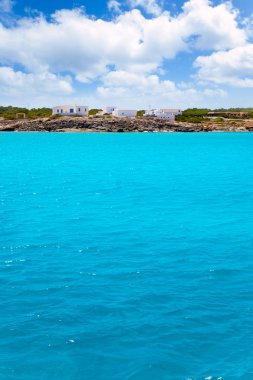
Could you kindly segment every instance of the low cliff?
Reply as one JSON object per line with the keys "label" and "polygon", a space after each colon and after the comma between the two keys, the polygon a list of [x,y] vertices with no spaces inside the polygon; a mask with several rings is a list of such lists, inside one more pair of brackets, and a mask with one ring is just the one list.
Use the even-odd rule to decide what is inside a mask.
{"label": "low cliff", "polygon": [[128,119],[124,118],[116,119],[91,119],[79,117],[63,117],[55,119],[49,118],[44,118],[32,120],[20,120],[12,121],[0,120],[0,132],[7,131],[24,132],[28,131],[33,132],[206,132],[225,131],[240,132],[253,131],[253,121],[224,121],[223,123],[205,122],[206,123],[193,124],[181,122],[173,122],[164,120],[144,118]]}

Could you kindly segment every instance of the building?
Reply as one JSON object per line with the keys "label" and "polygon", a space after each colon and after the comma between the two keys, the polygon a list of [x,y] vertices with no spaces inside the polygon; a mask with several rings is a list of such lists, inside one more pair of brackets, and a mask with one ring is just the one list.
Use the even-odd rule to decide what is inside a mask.
{"label": "building", "polygon": [[115,109],[112,113],[113,116],[118,117],[136,117],[137,113],[137,110],[131,110],[119,109]]}
{"label": "building", "polygon": [[85,106],[79,106],[75,105],[73,106],[67,105],[62,105],[64,106],[59,106],[53,107],[52,112],[53,110],[53,115],[72,116],[88,116],[89,111],[89,107]]}
{"label": "building", "polygon": [[248,112],[232,111],[223,111],[225,112],[219,111],[211,111],[213,112],[208,112],[208,117],[246,117],[250,114]]}
{"label": "building", "polygon": [[144,116],[156,117],[161,119],[165,119],[174,121],[176,116],[182,115],[182,111],[179,109],[152,109],[145,111],[145,112]]}
{"label": "building", "polygon": [[103,108],[102,112],[103,114],[107,114],[111,115],[117,108],[118,107],[112,106],[107,106]]}
{"label": "building", "polygon": [[157,110],[155,116],[160,119],[164,119],[168,120],[175,121],[175,117],[181,115],[183,115],[182,114],[181,110],[177,109],[159,109],[161,110]]}
{"label": "building", "polygon": [[181,116],[182,114],[182,110],[178,109],[160,109],[159,111],[164,113],[173,114],[175,116]]}
{"label": "building", "polygon": [[156,115],[157,110],[158,111],[157,109],[150,109],[145,111],[144,116],[146,116],[149,117],[147,116],[153,117],[157,116]]}

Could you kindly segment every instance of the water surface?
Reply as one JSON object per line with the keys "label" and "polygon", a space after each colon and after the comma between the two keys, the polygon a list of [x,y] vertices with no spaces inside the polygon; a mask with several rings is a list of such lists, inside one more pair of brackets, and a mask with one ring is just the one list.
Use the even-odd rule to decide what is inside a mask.
{"label": "water surface", "polygon": [[0,287],[0,380],[205,380],[253,380],[253,372],[253,134],[244,133],[180,134],[7,134],[0,134]]}

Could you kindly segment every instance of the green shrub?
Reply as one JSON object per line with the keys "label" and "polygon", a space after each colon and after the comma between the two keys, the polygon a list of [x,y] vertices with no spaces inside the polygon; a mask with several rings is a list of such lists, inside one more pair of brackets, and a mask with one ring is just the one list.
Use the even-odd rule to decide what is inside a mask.
{"label": "green shrub", "polygon": [[34,108],[30,110],[26,108],[20,107],[16,107],[8,106],[6,107],[0,106],[0,117],[3,117],[7,119],[12,120],[16,119],[17,114],[25,114],[26,118],[35,119],[35,118],[46,117],[50,117],[52,114],[52,110],[49,108],[40,108],[36,109]]}
{"label": "green shrub", "polygon": [[141,110],[137,111],[137,117],[143,117],[145,113],[145,110]]}
{"label": "green shrub", "polygon": [[101,109],[92,109],[90,110],[89,111],[89,116],[94,116],[99,112],[103,110]]}

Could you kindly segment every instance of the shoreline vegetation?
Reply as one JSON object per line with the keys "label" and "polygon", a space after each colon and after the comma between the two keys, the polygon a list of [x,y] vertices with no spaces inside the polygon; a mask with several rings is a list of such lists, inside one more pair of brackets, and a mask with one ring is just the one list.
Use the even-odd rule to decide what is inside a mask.
{"label": "shoreline vegetation", "polygon": [[0,107],[0,132],[99,132],[253,132],[253,108],[219,109],[220,110],[198,109],[196,108],[183,111],[182,116],[177,116],[175,122],[156,118],[143,116],[144,110],[139,110],[136,118],[118,118],[107,115],[102,117],[97,115],[100,109],[93,109],[89,111],[89,117],[65,116],[52,115],[52,111],[50,108],[30,109],[8,106],[10,107]]}

